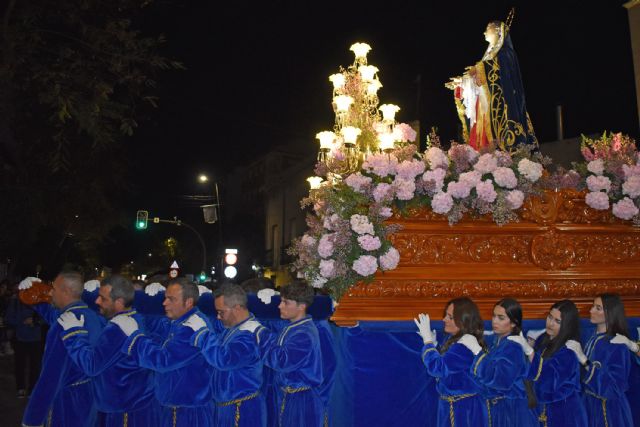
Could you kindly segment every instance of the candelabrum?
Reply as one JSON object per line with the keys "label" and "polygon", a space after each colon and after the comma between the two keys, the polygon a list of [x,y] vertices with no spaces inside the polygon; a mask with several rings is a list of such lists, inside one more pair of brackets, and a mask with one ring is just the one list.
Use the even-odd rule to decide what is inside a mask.
{"label": "candelabrum", "polygon": [[[367,55],[371,48],[365,43],[354,43],[350,49],[355,55],[354,63],[345,69],[340,66],[340,72],[331,75],[329,79],[333,85],[332,104],[335,114],[335,122],[333,130],[319,132],[316,136],[320,144],[318,160],[326,169],[329,182],[338,181],[348,175],[357,171],[368,154],[382,151],[391,152],[399,138],[395,128],[395,115],[399,107],[389,104],[379,106],[378,90],[383,87],[377,75],[378,68],[367,63]],[[314,185],[320,185],[320,181],[313,180]]]}

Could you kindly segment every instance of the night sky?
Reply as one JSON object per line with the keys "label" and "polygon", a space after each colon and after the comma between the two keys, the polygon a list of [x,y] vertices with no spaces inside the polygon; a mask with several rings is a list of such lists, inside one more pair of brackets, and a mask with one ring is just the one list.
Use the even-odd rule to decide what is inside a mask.
{"label": "night sky", "polygon": [[513,5],[517,11],[510,35],[520,62],[528,110],[540,142],[555,140],[555,105],[563,104],[565,119],[565,138],[611,130],[638,136],[638,125],[627,11],[620,1],[433,2],[401,1],[390,2],[300,1],[221,2],[191,0],[176,4],[157,0],[143,24],[145,31],[165,34],[168,40],[164,54],[183,62],[188,70],[167,73],[160,80],[160,106],[148,122],[142,123],[131,145],[132,183],[134,194],[131,207],[153,209],[167,216],[195,209],[178,195],[197,193],[196,175],[204,170],[223,179],[234,167],[248,163],[277,144],[298,144],[314,154],[317,148],[316,133],[334,126],[329,75],[354,62],[349,47],[354,42],[370,43],[369,64],[377,66],[383,87],[379,92],[380,102],[400,105],[399,121],[421,120],[423,142],[426,129],[436,125],[444,142],[456,137],[457,116],[450,91],[442,84],[480,59],[487,45],[482,35],[489,20],[504,20]]}

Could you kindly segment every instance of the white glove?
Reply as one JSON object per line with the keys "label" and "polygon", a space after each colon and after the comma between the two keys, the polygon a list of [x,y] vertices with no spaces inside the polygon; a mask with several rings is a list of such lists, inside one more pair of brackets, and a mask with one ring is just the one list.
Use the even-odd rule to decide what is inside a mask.
{"label": "white glove", "polygon": [[580,364],[584,365],[585,364],[587,360],[587,356],[585,355],[579,342],[574,340],[568,340],[565,344],[565,346],[574,352]]}
{"label": "white glove", "polygon": [[201,317],[196,314],[192,314],[184,323],[183,321],[183,325],[188,327],[192,329],[193,331],[197,331],[208,326],[206,324],[205,322]]}
{"label": "white glove", "polygon": [[139,329],[139,327],[136,321],[133,317],[126,315],[118,315],[111,319],[110,321],[116,324],[122,330],[125,335],[129,336]]}
{"label": "white glove", "polygon": [[430,325],[430,319],[428,314],[419,313],[418,320],[414,318],[414,322],[418,328],[417,332],[421,337],[424,344],[431,343],[435,343],[435,337],[431,330]]}
{"label": "white glove", "polygon": [[270,304],[273,296],[279,293],[274,290],[269,288],[264,288],[266,289],[262,289],[257,292],[257,297],[265,304]]}
{"label": "white glove", "polygon": [[470,334],[465,334],[456,342],[463,345],[469,349],[474,355],[474,356],[478,354],[482,349],[482,348],[479,344],[476,337]]}
{"label": "white glove", "polygon": [[533,348],[528,342],[521,332],[519,335],[511,335],[506,338],[509,340],[518,343],[522,348],[525,355],[529,356],[534,353],[534,349]]}
{"label": "white glove", "polygon": [[611,343],[616,344],[624,344],[631,352],[636,353],[640,350],[640,346],[635,342],[631,340],[625,336],[618,333],[617,333],[615,337],[610,340]]}
{"label": "white glove", "polygon": [[433,345],[437,347],[438,344],[437,337],[436,329],[432,329],[432,333]]}
{"label": "white glove", "polygon": [[62,327],[65,331],[72,328],[77,327],[82,327],[84,324],[84,317],[82,314],[79,319],[71,312],[65,312],[60,315],[57,321]]}
{"label": "white glove", "polygon": [[200,296],[201,296],[206,293],[212,293],[212,291],[210,289],[203,285],[198,285],[199,295]]}
{"label": "white glove", "polygon": [[258,327],[262,326],[261,325],[258,321],[254,320],[249,320],[245,322],[237,329],[244,331],[248,331],[252,333],[254,333]]}
{"label": "white glove", "polygon": [[150,296],[154,296],[158,294],[159,292],[164,291],[167,289],[159,283],[155,282],[150,284],[145,287],[145,293]]}
{"label": "white glove", "polygon": [[90,280],[84,283],[84,290],[89,292],[93,292],[100,287],[100,282],[101,281],[93,279],[95,280]]}
{"label": "white glove", "polygon": [[18,288],[19,290],[23,290],[28,289],[32,287],[33,282],[40,282],[42,281],[38,278],[34,277],[26,277],[26,278],[22,280],[19,284]]}

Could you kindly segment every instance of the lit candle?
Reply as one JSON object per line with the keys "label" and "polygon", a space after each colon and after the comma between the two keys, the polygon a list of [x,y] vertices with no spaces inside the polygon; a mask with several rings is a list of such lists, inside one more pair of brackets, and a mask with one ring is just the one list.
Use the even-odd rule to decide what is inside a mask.
{"label": "lit candle", "polygon": [[350,50],[354,52],[356,59],[356,60],[362,58],[362,59],[366,59],[367,54],[371,49],[371,48],[368,44],[359,42],[354,44],[350,47]]}
{"label": "lit candle", "polygon": [[367,88],[367,94],[371,96],[377,95],[377,91],[382,87],[382,85],[379,80],[373,80],[372,82],[368,83]]}
{"label": "lit candle", "polygon": [[329,79],[332,83],[335,91],[343,87],[345,83],[345,77],[342,73],[337,73],[330,76],[329,75]]}
{"label": "lit candle", "polygon": [[353,102],[354,100],[351,96],[345,95],[340,95],[333,98],[334,103],[335,102],[337,110],[340,112],[346,112],[348,111],[350,106]]}
{"label": "lit candle", "polygon": [[395,136],[391,133],[383,133],[378,135],[379,143],[379,149],[385,151],[385,150],[389,150],[394,148]]}
{"label": "lit candle", "polygon": [[397,106],[392,104],[384,104],[379,107],[379,110],[382,111],[383,117],[384,120],[388,122],[393,122],[395,119],[395,114],[399,111],[400,107]]}
{"label": "lit candle", "polygon": [[319,140],[321,149],[331,149],[336,136],[334,132],[328,131],[323,131],[316,134],[316,138]]}
{"label": "lit candle", "polygon": [[376,73],[378,70],[378,68],[374,66],[370,65],[361,65],[358,69],[361,75],[363,81],[368,82],[372,82]]}
{"label": "lit candle", "polygon": [[320,188],[321,184],[323,180],[321,177],[316,176],[312,176],[312,177],[307,178],[307,182],[309,183],[310,187],[312,190]]}
{"label": "lit candle", "polygon": [[361,129],[354,127],[350,126],[346,126],[341,129],[342,136],[343,134],[345,144],[355,144],[358,136],[361,134]]}

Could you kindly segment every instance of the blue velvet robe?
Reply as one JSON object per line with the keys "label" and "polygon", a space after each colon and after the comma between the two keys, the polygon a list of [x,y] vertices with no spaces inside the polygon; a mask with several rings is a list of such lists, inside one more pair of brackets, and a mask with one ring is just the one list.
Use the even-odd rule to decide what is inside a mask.
{"label": "blue velvet robe", "polygon": [[611,337],[606,334],[594,334],[590,339],[585,347],[585,353],[591,363],[586,368],[583,377],[585,404],[588,418],[589,426],[593,427],[606,425],[610,427],[621,426],[633,426],[631,410],[625,394],[628,388],[628,383],[631,359],[630,353],[625,345],[610,343]]}
{"label": "blue velvet robe", "polygon": [[[92,381],[96,407],[99,412],[100,426],[119,427],[125,424],[129,427],[144,427],[158,425],[158,410],[153,391],[153,372],[145,368],[141,368],[133,358],[121,353],[120,349],[127,337],[115,323],[108,322],[94,346],[90,346],[86,327],[68,329],[63,337],[64,344],[71,358]],[[133,317],[140,326],[144,324],[143,316],[133,310],[117,313]]]}
{"label": "blue velvet robe", "polygon": [[155,341],[139,330],[135,332],[124,341],[121,351],[134,357],[139,366],[155,371],[154,382],[154,394],[160,405],[160,425],[164,427],[207,427],[213,425],[213,407],[211,389],[212,368],[203,357],[199,349],[191,345],[193,330],[183,324],[192,314],[198,314],[209,325],[207,318],[196,307],[174,321],[164,318],[165,329],[164,333],[158,329],[164,340],[162,344]]}
{"label": "blue velvet robe", "polygon": [[319,333],[310,315],[300,320],[289,324],[277,335],[263,327],[256,331],[256,335],[265,365],[269,367],[275,371],[275,385],[278,390],[279,425],[285,427],[321,427],[324,422],[324,409],[318,388],[323,382],[322,358]]}
{"label": "blue velvet robe", "polygon": [[22,422],[23,426],[41,426],[45,425],[54,427],[79,426],[93,426],[96,418],[96,412],[90,378],[82,372],[69,356],[64,346],[62,338],[65,332],[57,322],[58,317],[64,312],[72,312],[77,317],[84,316],[85,325],[90,344],[95,343],[104,324],[104,320],[81,301],[77,301],[59,310],[48,304],[38,304],[33,306],[34,310],[49,324],[49,330],[47,334],[45,351],[43,356],[41,373],[33,391],[24,413]]}
{"label": "blue velvet robe", "polygon": [[255,316],[251,315],[248,319],[233,327],[226,329],[219,335],[204,328],[193,335],[192,344],[200,348],[207,362],[214,368],[211,380],[212,394],[215,405],[214,426],[240,426],[255,427],[266,426],[266,406],[264,396],[260,391],[263,383],[263,364],[255,337],[251,332],[239,330],[240,326],[249,320],[255,320]]}
{"label": "blue velvet robe", "polygon": [[458,343],[451,345],[444,354],[440,354],[432,343],[427,343],[422,350],[422,360],[429,374],[437,379],[436,389],[439,395],[437,422],[439,427],[479,427],[488,426],[488,417],[486,404],[480,393],[482,388],[474,381],[471,370],[474,360],[474,355],[467,347]]}
{"label": "blue velvet robe", "polygon": [[498,337],[488,353],[481,352],[475,358],[471,371],[475,380],[483,387],[482,395],[486,400],[491,427],[531,427],[539,425],[535,411],[529,408],[527,397],[523,382],[528,374],[530,363],[524,354],[520,345],[503,337]]}
{"label": "blue velvet robe", "polygon": [[539,419],[547,419],[546,427],[583,427],[588,425],[585,408],[580,393],[581,389],[580,374],[580,365],[573,351],[563,346],[550,357],[544,357],[542,353],[536,352],[531,363],[528,378],[534,381],[534,387],[538,403]]}

